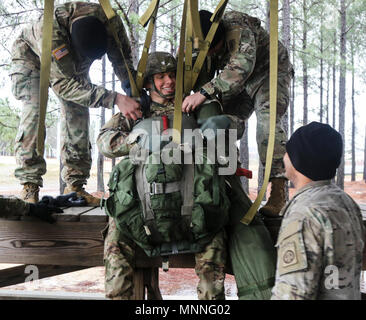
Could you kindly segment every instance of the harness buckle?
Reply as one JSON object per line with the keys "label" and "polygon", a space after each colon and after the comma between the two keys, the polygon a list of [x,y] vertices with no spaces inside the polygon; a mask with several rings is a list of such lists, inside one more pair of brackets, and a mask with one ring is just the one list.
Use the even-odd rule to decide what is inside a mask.
{"label": "harness buckle", "polygon": [[150,183],[150,195],[160,194],[164,193],[164,185],[163,183],[159,183],[154,182]]}

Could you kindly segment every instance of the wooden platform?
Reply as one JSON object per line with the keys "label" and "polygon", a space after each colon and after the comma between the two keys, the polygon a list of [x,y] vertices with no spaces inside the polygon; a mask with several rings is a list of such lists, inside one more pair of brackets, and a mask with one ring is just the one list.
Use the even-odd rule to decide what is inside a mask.
{"label": "wooden platform", "polygon": [[[101,232],[107,225],[107,216],[100,208],[86,207],[66,208],[62,214],[55,214],[56,223],[50,224],[28,216],[17,220],[0,219],[0,263],[13,264],[21,264],[16,267],[0,270],[0,288],[24,282],[28,275],[24,273],[26,265],[37,265],[39,272],[39,279],[97,266],[103,266],[103,240]],[[134,284],[135,290],[134,299],[161,299],[158,271],[162,264],[162,258],[148,258],[142,250],[138,250],[136,254]],[[169,257],[169,268],[194,268],[194,254],[182,254]],[[281,221],[280,219],[266,219],[265,223],[274,239],[276,237]],[[0,290],[0,298],[12,299],[12,295],[8,291]],[[366,205],[361,205],[364,217],[366,221]],[[363,270],[366,270],[366,255],[365,253]],[[39,300],[43,295],[38,295]]]}
{"label": "wooden platform", "polygon": [[[0,263],[13,264],[21,264],[16,267],[0,270],[0,288],[24,282],[27,276],[24,272],[26,265],[36,265],[39,270],[39,279],[97,266],[103,266],[103,245],[102,230],[106,227],[108,218],[100,208],[85,207],[66,208],[62,214],[54,214],[57,223],[50,224],[31,217],[24,217],[16,219],[0,219]],[[161,299],[158,282],[158,269],[162,264],[162,258],[148,258],[142,250],[137,250],[135,264],[136,272],[134,277],[135,287],[134,299]],[[169,268],[194,268],[194,256],[190,254],[183,254],[169,258]],[[0,292],[0,297],[9,297],[9,293]]]}

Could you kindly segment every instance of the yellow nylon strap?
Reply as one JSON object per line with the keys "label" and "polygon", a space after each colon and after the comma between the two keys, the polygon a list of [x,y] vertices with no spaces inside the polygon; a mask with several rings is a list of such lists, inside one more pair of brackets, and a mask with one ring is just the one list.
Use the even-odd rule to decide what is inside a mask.
{"label": "yellow nylon strap", "polygon": [[146,27],[147,24],[151,18],[153,14],[156,9],[156,8],[159,4],[159,1],[157,0],[153,0],[150,4],[146,11],[144,13],[139,19],[139,23],[144,27]]}
{"label": "yellow nylon strap", "polygon": [[242,223],[248,225],[254,217],[260,205],[267,188],[271,171],[275,137],[277,98],[277,89],[278,57],[278,0],[270,0],[270,126],[267,150],[265,172],[263,184],[258,196],[246,214],[241,220]]}
{"label": "yellow nylon strap", "polygon": [[150,46],[155,26],[156,17],[158,9],[159,4],[159,0],[153,0],[146,11],[139,20],[140,24],[145,27],[149,21],[149,25],[141,57],[137,68],[136,85],[139,92],[141,92],[143,86],[144,78],[148,56]]}
{"label": "yellow nylon strap", "polygon": [[188,1],[190,0],[185,0],[184,3],[180,33],[180,42],[178,54],[177,68],[176,79],[176,87],[174,104],[175,104],[174,110],[173,127],[173,142],[180,144],[181,142],[182,117],[182,112],[183,88],[184,57],[185,36],[186,30],[186,22],[188,6]]}
{"label": "yellow nylon strap", "polygon": [[[194,43],[193,34],[193,24],[191,12],[194,5],[192,2],[199,2],[196,0],[188,0],[187,6],[186,27],[186,33],[185,54],[184,65],[185,69],[184,76],[184,94],[189,95],[191,91],[192,85],[192,63],[193,41]],[[198,9],[198,4],[197,7]]]}
{"label": "yellow nylon strap", "polygon": [[128,73],[131,89],[132,95],[133,97],[137,97],[141,96],[137,88],[136,83],[130,69],[129,68],[125,57],[123,51],[121,43],[116,30],[115,29],[112,24],[111,21],[114,17],[117,17],[115,11],[113,10],[109,0],[99,0],[99,2],[106,16],[109,21],[109,26],[116,43],[120,51],[122,57],[125,64],[126,69]]}
{"label": "yellow nylon strap", "polygon": [[46,113],[48,98],[49,78],[50,74],[51,58],[52,42],[53,24],[54,0],[45,0],[44,9],[43,23],[42,44],[41,62],[40,79],[40,92],[39,90],[40,112],[38,122],[37,150],[38,156],[43,156],[44,152],[45,128],[45,123]]}
{"label": "yellow nylon strap", "polygon": [[210,45],[213,39],[228,2],[228,0],[221,0],[217,7],[216,8],[211,18],[212,24],[208,33],[204,41],[203,46],[201,49],[196,61],[193,67],[192,82],[192,88],[193,88],[196,82],[204,62],[208,51],[209,51]]}
{"label": "yellow nylon strap", "polygon": [[193,32],[193,36],[194,42],[193,47],[196,49],[200,48],[202,44],[203,40],[203,35],[200,22],[198,6],[198,0],[191,0],[190,3],[190,9],[188,13],[191,17],[191,20]]}

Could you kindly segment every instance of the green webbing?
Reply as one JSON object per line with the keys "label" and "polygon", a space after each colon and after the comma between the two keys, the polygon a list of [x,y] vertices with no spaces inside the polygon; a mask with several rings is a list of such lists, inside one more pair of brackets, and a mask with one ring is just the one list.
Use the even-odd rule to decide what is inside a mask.
{"label": "green webbing", "polygon": [[150,46],[155,26],[156,18],[157,13],[159,4],[159,0],[153,0],[144,14],[140,17],[139,22],[144,28],[149,21],[149,25],[142,53],[137,69],[136,83],[138,91],[141,92],[143,86],[144,78],[148,56]]}
{"label": "green webbing", "polygon": [[181,25],[180,43],[179,47],[178,56],[177,66],[176,81],[176,88],[174,104],[175,105],[174,109],[173,128],[173,142],[180,144],[181,142],[182,117],[182,113],[183,89],[183,83],[184,61],[184,51],[185,41],[186,25],[186,21],[188,5],[188,0],[184,0],[184,6]]}
{"label": "green webbing", "polygon": [[[184,70],[185,68],[184,77],[184,95],[189,95],[192,87],[192,63],[193,41],[193,25],[191,12],[192,10],[192,5],[191,7],[192,2],[197,2],[197,0],[188,0],[187,6],[186,27],[186,38],[185,51],[184,66],[185,64]],[[186,17],[182,17],[183,20]]]}

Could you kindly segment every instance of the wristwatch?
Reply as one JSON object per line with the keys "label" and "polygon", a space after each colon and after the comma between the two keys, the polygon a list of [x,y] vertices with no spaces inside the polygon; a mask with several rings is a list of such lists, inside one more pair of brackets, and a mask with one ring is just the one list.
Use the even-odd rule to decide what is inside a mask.
{"label": "wristwatch", "polygon": [[202,88],[201,88],[199,92],[201,94],[207,98],[208,99],[213,99],[211,97],[207,92],[207,91]]}

